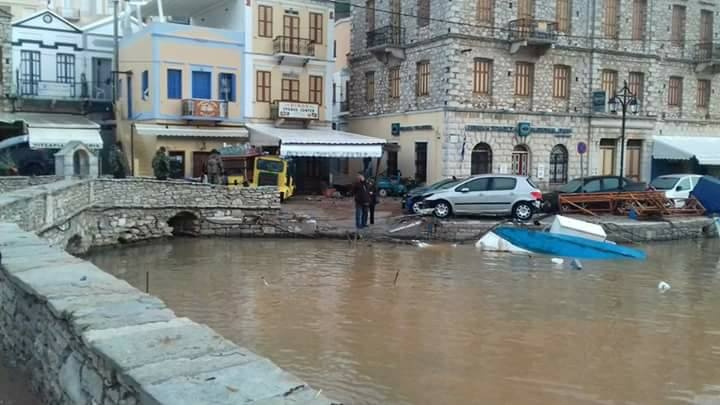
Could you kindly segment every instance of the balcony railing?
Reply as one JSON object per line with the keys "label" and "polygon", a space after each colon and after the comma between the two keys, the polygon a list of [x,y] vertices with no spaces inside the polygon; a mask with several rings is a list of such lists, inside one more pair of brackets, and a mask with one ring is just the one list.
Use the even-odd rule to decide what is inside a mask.
{"label": "balcony railing", "polygon": [[402,47],[405,43],[405,28],[391,25],[367,32],[367,48],[384,47]]}
{"label": "balcony railing", "polygon": [[223,100],[191,99],[182,99],[182,117],[188,120],[201,121],[221,121],[228,118],[228,103]]}
{"label": "balcony railing", "polygon": [[557,32],[558,24],[553,21],[539,20],[532,18],[524,18],[521,19],[510,21],[508,26],[509,30],[509,39],[512,41],[534,41],[538,43],[551,43],[557,41]]}
{"label": "balcony railing", "polygon": [[277,36],[273,42],[275,54],[286,54],[313,57],[315,56],[315,43],[308,39],[285,36]]}
{"label": "balcony railing", "polygon": [[79,82],[48,81],[38,80],[21,80],[16,80],[15,90],[16,94],[19,98],[36,99],[73,100],[97,100],[110,101],[112,97],[112,84],[106,81],[98,82],[89,82],[85,81]]}
{"label": "balcony railing", "polygon": [[720,43],[706,42],[696,44],[695,49],[695,61],[699,63],[705,62],[716,61],[720,61]]}

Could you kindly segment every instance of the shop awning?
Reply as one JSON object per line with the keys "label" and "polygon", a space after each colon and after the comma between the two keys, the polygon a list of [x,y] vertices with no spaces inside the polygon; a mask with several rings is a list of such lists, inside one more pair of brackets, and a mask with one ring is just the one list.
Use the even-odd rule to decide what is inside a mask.
{"label": "shop awning", "polygon": [[246,128],[240,127],[235,128],[223,127],[207,127],[177,126],[146,124],[136,124],[135,127],[137,135],[147,135],[163,137],[179,137],[212,138],[223,138],[248,139],[248,132]]}
{"label": "shop awning", "polygon": [[103,145],[99,124],[93,122],[82,116],[65,114],[14,113],[11,114],[0,114],[0,121],[10,123],[21,121],[25,122],[27,126],[27,134],[12,139],[21,142],[29,142],[30,147],[36,149],[42,148],[53,149],[60,149],[72,141],[81,141],[91,149],[101,149]]}
{"label": "shop awning", "polygon": [[253,124],[248,126],[252,144],[258,146],[280,146],[280,155],[288,157],[316,157],[339,158],[381,158],[386,140],[342,131],[337,131],[330,129],[312,128],[308,129],[280,128],[269,125]]}
{"label": "shop awning", "polygon": [[657,136],[653,138],[654,143],[653,148],[653,159],[679,160],[685,160],[693,158],[697,158],[699,165],[720,165],[720,137],[711,137],[689,136]]}

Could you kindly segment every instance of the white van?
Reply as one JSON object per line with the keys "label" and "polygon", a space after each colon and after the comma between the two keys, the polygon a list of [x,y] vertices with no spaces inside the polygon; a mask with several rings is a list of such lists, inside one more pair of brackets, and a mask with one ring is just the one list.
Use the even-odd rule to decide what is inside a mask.
{"label": "white van", "polygon": [[689,198],[690,194],[702,177],[701,175],[693,174],[672,174],[656,177],[650,184],[650,188],[660,191],[664,191],[667,198],[673,201],[676,207],[680,208],[684,206],[686,200]]}

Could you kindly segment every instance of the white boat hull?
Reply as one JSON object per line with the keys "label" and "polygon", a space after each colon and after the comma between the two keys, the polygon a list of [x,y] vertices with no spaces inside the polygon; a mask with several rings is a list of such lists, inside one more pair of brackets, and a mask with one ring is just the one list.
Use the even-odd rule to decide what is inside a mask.
{"label": "white boat hull", "polygon": [[493,232],[489,232],[476,242],[475,247],[484,251],[517,253],[522,254],[530,254],[531,252],[513,245]]}

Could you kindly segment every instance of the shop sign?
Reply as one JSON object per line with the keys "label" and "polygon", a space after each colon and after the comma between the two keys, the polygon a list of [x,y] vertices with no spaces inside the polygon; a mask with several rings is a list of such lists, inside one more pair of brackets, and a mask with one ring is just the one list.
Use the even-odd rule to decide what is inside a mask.
{"label": "shop sign", "polygon": [[300,119],[313,120],[319,119],[319,107],[317,104],[281,101],[278,104],[278,118]]}

